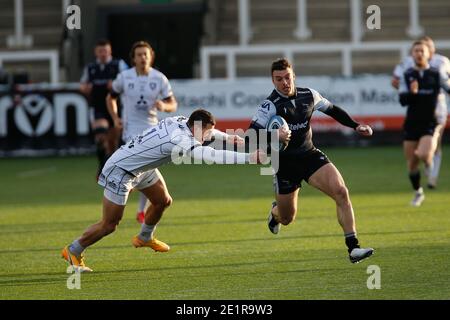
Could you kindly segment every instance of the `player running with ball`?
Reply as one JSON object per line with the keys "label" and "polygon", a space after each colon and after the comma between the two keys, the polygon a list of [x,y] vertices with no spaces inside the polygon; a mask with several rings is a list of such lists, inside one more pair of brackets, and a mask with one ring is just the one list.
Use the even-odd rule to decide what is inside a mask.
{"label": "player running with ball", "polygon": [[278,115],[284,118],[289,126],[290,130],[279,128],[279,138],[281,142],[288,143],[287,148],[279,153],[279,169],[274,176],[275,198],[269,213],[268,226],[272,233],[277,234],[280,228],[280,224],[287,225],[294,221],[297,211],[297,200],[301,186],[303,180],[332,198],[336,202],[337,217],[345,236],[345,242],[348,248],[349,258],[352,263],[358,262],[370,256],[375,251],[371,248],[361,248],[357,237],[354,214],[347,187],[340,173],[334,165],[328,160],[327,156],[313,145],[310,121],[313,112],[318,110],[332,117],[342,124],[353,129],[359,134],[365,136],[372,136],[372,129],[367,125],[357,123],[342,109],[330,102],[313,89],[296,87],[294,70],[288,60],[283,58],[273,62],[271,70],[272,81],[275,88],[268,98],[260,105],[249,127],[257,130],[266,128],[267,124],[274,115]]}

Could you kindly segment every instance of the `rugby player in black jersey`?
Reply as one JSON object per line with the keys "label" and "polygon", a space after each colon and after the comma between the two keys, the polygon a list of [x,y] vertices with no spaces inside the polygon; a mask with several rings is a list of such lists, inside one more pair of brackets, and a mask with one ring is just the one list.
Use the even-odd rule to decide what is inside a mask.
{"label": "rugby player in black jersey", "polygon": [[407,69],[400,80],[400,86],[399,90],[400,98],[400,102],[403,106],[407,106],[407,111],[404,126],[404,139],[403,146],[411,183],[415,192],[412,200],[411,205],[416,207],[421,205],[425,198],[423,190],[420,183],[420,171],[419,167],[421,160],[424,163],[426,176],[432,170],[433,158],[439,139],[439,125],[436,116],[436,107],[441,88],[448,92],[450,91],[448,80],[448,74],[444,68],[437,69],[429,66],[430,54],[429,46],[424,40],[414,41],[411,51],[415,66]]}
{"label": "rugby player in black jersey", "polygon": [[359,134],[363,136],[372,136],[372,130],[369,126],[355,122],[344,110],[330,102],[313,89],[295,87],[295,75],[291,64],[286,58],[276,60],[272,64],[271,71],[272,81],[275,87],[271,94],[262,103],[258,108],[249,128],[257,130],[264,129],[272,116],[278,115],[284,118],[289,126],[289,130],[281,128],[278,134],[281,142],[288,143],[287,148],[279,153],[279,169],[274,176],[275,198],[269,213],[268,225],[271,232],[277,235],[281,225],[288,225],[294,220],[297,212],[297,200],[301,186],[303,180],[332,198],[336,203],[338,221],[343,229],[351,263],[359,262],[373,254],[374,250],[370,248],[360,248],[357,237],[354,214],[347,187],[339,171],[329,160],[326,155],[313,145],[310,121],[313,111],[318,110],[332,117],[345,126],[352,128]]}
{"label": "rugby player in black jersey", "polygon": [[97,155],[99,164],[97,174],[97,178],[100,173],[108,157],[118,148],[120,133],[114,126],[106,106],[106,97],[111,88],[112,82],[120,72],[129,68],[123,60],[113,58],[112,55],[111,43],[105,39],[99,39],[96,44],[94,51],[96,60],[86,65],[80,80],[80,91],[88,97],[92,112],[91,117],[91,124],[97,149]]}

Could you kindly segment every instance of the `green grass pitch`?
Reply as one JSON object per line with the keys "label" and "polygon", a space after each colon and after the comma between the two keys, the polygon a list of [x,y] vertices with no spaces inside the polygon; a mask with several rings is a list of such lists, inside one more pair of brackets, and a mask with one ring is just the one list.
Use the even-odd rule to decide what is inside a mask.
{"label": "green grass pitch", "polygon": [[[399,146],[382,148],[328,148],[324,150],[342,173],[350,190],[361,244],[376,248],[375,256],[355,266],[349,262],[341,229],[337,223],[334,201],[305,184],[300,193],[298,214],[295,223],[282,228],[279,235],[274,236],[267,229],[266,218],[272,199],[272,180],[270,176],[260,176],[258,166],[210,166],[206,165],[184,166],[167,165],[161,168],[174,201],[156,230],[157,237],[171,245],[170,253],[156,253],[148,249],[135,249],[131,244],[131,239],[140,229],[134,218],[138,195],[132,193],[123,219],[117,231],[87,250],[87,265],[94,269],[94,273],[81,275],[81,289],[68,290],[67,285],[66,263],[60,257],[60,250],[100,218],[102,190],[94,180],[96,161],[93,157],[42,158],[38,159],[0,159],[0,299],[296,299],[450,299],[450,147],[445,147],[439,189],[432,191],[426,190],[426,200],[421,208],[409,207],[412,195],[402,151]],[[368,265],[378,265],[381,271],[381,289],[368,290]]]}

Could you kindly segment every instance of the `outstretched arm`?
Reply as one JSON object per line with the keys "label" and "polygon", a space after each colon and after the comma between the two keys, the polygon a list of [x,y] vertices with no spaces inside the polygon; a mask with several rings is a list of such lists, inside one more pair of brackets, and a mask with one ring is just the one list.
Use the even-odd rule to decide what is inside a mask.
{"label": "outstretched arm", "polygon": [[208,137],[206,137],[206,140],[213,141],[224,141],[228,143],[239,145],[244,145],[245,141],[243,138],[237,135],[231,135],[217,129],[211,129],[209,133]]}
{"label": "outstretched arm", "polygon": [[264,152],[260,150],[256,150],[255,152],[251,153],[242,153],[226,150],[217,150],[208,146],[197,146],[190,151],[190,155],[195,159],[217,164],[231,164],[260,163],[265,156]]}
{"label": "outstretched arm", "polygon": [[360,124],[352,119],[352,118],[346,111],[339,107],[335,105],[333,105],[322,111],[324,113],[330,116],[343,125],[352,128],[358,132],[360,134],[364,136],[371,136],[373,132],[370,126],[362,124]]}

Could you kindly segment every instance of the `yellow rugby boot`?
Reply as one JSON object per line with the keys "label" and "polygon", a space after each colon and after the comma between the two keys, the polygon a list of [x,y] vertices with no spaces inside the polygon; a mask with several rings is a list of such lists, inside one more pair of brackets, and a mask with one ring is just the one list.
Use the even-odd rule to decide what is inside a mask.
{"label": "yellow rugby boot", "polygon": [[166,252],[170,250],[170,246],[165,243],[154,238],[150,239],[149,241],[145,242],[138,237],[139,236],[134,236],[132,240],[132,242],[133,246],[137,248],[140,247],[149,247],[155,251],[158,252]]}
{"label": "yellow rugby boot", "polygon": [[93,270],[85,265],[83,253],[80,257],[78,257],[70,252],[69,247],[70,246],[65,246],[61,253],[62,258],[66,260],[76,271],[83,272],[92,272]]}

